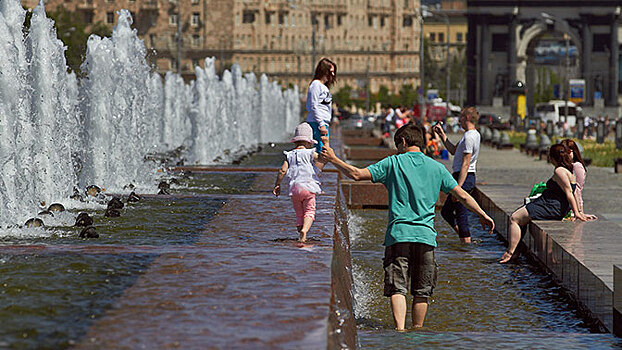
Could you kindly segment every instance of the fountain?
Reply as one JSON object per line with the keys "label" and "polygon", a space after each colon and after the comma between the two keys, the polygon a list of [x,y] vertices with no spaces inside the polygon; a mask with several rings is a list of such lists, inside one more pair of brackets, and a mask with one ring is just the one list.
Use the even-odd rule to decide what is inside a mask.
{"label": "fountain", "polygon": [[209,164],[222,154],[243,150],[263,142],[284,140],[299,120],[300,108],[297,89],[284,90],[265,76],[243,75],[237,63],[219,79],[215,71],[213,58],[206,58],[205,68],[195,67],[196,80],[187,85],[179,75],[168,72],[163,79],[146,62],[144,45],[131,25],[132,19],[129,11],[121,10],[111,38],[89,37],[86,58],[81,67],[86,77],[79,79],[67,70],[63,44],[56,36],[52,21],[47,17],[42,3],[34,10],[30,27],[27,31],[23,27],[26,12],[17,0],[0,1],[0,145],[0,228],[20,224],[38,212],[40,203],[60,202],[70,207],[79,205],[68,200],[74,186],[84,188],[90,184],[106,188],[108,193],[121,193],[128,184],[133,184],[141,192],[156,192],[159,165],[145,160],[145,155],[152,152],[163,152],[185,146],[187,160],[195,164]]}

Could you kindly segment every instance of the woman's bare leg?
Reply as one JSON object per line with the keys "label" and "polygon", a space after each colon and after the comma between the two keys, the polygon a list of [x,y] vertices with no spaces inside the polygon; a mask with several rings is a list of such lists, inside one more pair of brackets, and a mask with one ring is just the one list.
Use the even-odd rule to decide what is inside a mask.
{"label": "woman's bare leg", "polygon": [[507,263],[512,257],[518,244],[519,244],[521,237],[521,226],[525,225],[531,221],[527,209],[523,206],[515,211],[510,217],[509,234],[509,242],[507,251],[503,255],[498,262],[503,263]]}

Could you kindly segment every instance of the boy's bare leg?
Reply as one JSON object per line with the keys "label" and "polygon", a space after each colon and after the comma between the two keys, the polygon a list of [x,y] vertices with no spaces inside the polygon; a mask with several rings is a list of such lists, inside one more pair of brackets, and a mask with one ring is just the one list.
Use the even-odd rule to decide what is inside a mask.
{"label": "boy's bare leg", "polygon": [[304,243],[305,241],[306,243],[306,235],[309,230],[311,227],[314,219],[311,217],[307,216],[303,218],[303,225],[299,231],[300,235],[300,237],[299,241]]}
{"label": "boy's bare leg", "polygon": [[396,330],[401,331],[405,330],[405,324],[407,308],[406,303],[406,297],[401,294],[393,294],[391,297],[391,305],[394,321],[396,326]]}
{"label": "boy's bare leg", "polygon": [[427,298],[423,297],[416,297],[413,299],[412,312],[412,328],[418,328],[423,327],[424,322],[427,311],[428,306],[428,302]]}

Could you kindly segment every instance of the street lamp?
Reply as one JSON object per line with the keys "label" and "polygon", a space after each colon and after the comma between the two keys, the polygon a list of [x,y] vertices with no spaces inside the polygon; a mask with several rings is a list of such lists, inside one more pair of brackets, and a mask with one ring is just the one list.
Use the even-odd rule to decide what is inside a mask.
{"label": "street lamp", "polygon": [[446,48],[446,106],[446,117],[450,116],[449,100],[450,90],[450,81],[451,81],[449,68],[450,70],[450,25],[449,18],[447,14],[441,11],[430,10],[426,5],[422,5],[424,13],[424,17],[427,17],[426,12],[432,15],[441,16],[446,24],[446,36],[445,40]]}
{"label": "street lamp", "polygon": [[[424,49],[424,17],[430,17],[433,15],[427,10],[427,6],[421,5],[418,18],[420,21],[420,119],[423,120],[425,113],[425,82]],[[415,6],[416,8],[416,1]]]}

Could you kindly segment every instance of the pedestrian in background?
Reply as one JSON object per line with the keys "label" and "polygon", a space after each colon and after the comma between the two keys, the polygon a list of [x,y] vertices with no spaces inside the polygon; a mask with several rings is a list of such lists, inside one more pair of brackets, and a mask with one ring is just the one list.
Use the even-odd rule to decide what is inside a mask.
{"label": "pedestrian in background", "polygon": [[[453,176],[461,187],[470,194],[475,187],[476,175],[476,167],[480,146],[481,136],[475,127],[475,121],[479,119],[479,114],[475,107],[469,107],[462,110],[459,121],[461,127],[466,131],[459,142],[455,145],[448,139],[441,125],[437,124],[433,127],[434,132],[439,135],[445,147],[450,154],[454,155],[452,170],[453,170]],[[471,243],[471,238],[468,219],[468,214],[466,208],[451,196],[446,199],[442,209],[441,214],[458,235],[462,243]]]}

